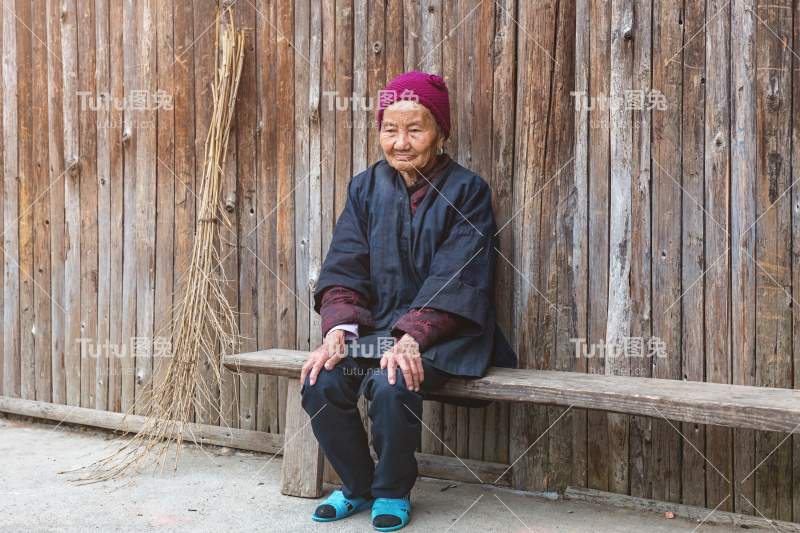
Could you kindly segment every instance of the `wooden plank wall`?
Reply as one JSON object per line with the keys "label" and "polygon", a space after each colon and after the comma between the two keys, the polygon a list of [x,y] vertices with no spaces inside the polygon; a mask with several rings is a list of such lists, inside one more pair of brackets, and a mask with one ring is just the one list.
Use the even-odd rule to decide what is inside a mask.
{"label": "wooden plank wall", "polygon": [[[496,286],[499,320],[525,367],[798,388],[800,356],[800,208],[798,132],[800,125],[800,2],[780,0],[759,7],[743,0],[548,1],[368,0],[236,1],[235,23],[246,32],[245,63],[226,169],[223,202],[234,227],[223,230],[219,247],[246,351],[275,347],[311,349],[322,340],[311,294],[351,177],[382,157],[374,124],[377,91],[403,71],[422,70],[442,75],[450,88],[453,126],[446,149],[456,160],[483,176],[491,186],[501,245]],[[2,136],[2,341],[0,345],[2,394],[118,412],[131,407],[159,366],[152,358],[132,357],[131,339],[164,333],[191,252],[213,73],[215,1],[4,0],[2,19]],[[483,410],[430,403],[426,409],[422,451],[513,465],[513,485],[528,490],[563,490],[567,484],[800,522],[800,437],[674,423],[668,420],[496,403]],[[281,434],[285,425],[286,379],[227,374],[213,401],[223,414],[202,421]],[[601,358],[597,344],[623,342],[628,336],[663,343],[665,357]],[[167,106],[139,108],[132,104],[140,93],[167,95]],[[594,345],[585,356],[575,356],[578,338]]]}

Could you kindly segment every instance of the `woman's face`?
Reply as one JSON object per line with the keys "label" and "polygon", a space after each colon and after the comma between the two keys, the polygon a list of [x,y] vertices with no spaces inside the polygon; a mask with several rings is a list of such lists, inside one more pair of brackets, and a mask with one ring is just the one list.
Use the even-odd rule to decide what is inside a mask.
{"label": "woman's face", "polygon": [[437,131],[435,119],[431,113],[425,106],[413,101],[400,100],[394,102],[385,108],[382,118],[380,134],[380,142],[387,161],[390,165],[399,171],[415,172],[415,168],[421,172],[427,171],[435,162],[437,150],[442,146],[444,139]]}

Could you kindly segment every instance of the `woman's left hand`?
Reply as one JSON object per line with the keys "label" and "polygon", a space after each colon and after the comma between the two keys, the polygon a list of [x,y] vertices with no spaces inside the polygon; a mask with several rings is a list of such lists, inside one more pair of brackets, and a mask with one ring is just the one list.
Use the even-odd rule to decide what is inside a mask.
{"label": "woman's left hand", "polygon": [[391,385],[395,384],[396,378],[396,368],[399,367],[403,373],[409,390],[419,391],[419,385],[424,379],[424,374],[419,346],[416,340],[410,334],[404,334],[395,346],[385,352],[381,359],[380,365],[382,369],[388,368],[388,378]]}

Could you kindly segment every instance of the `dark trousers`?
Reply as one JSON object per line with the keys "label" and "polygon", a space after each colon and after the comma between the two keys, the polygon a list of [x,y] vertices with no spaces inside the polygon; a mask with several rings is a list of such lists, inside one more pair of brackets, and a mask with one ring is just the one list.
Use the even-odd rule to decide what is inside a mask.
{"label": "dark trousers", "polygon": [[[423,359],[424,380],[418,392],[407,389],[402,371],[398,367],[394,386],[388,383],[388,370],[381,369],[378,358],[354,358],[348,355],[331,371],[322,369],[314,385],[310,385],[308,376],[301,389],[303,409],[312,417],[311,424],[314,433],[325,455],[343,482],[342,493],[347,498],[363,497],[369,490],[375,498],[403,498],[410,492],[419,473],[414,452],[420,446],[422,427],[422,407],[428,393],[443,385],[451,375],[435,368]],[[372,422],[372,445],[379,459],[376,467],[370,454],[367,436],[357,406],[359,394],[371,401],[368,414]]]}

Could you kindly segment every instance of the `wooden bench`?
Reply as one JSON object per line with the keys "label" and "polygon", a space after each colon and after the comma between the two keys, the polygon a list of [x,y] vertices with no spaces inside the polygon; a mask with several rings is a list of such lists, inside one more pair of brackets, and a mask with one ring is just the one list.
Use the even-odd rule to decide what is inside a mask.
{"label": "wooden bench", "polygon": [[[702,424],[775,431],[794,432],[800,424],[800,390],[758,387],[698,382],[536,370],[492,368],[483,377],[475,379],[455,378],[436,391],[439,396],[531,403],[596,410]],[[302,410],[299,375],[309,353],[295,350],[272,349],[264,351],[226,356],[223,363],[230,371],[290,377],[287,407],[282,472],[282,494],[317,498],[322,495],[323,455],[308,423],[310,417]]]}

